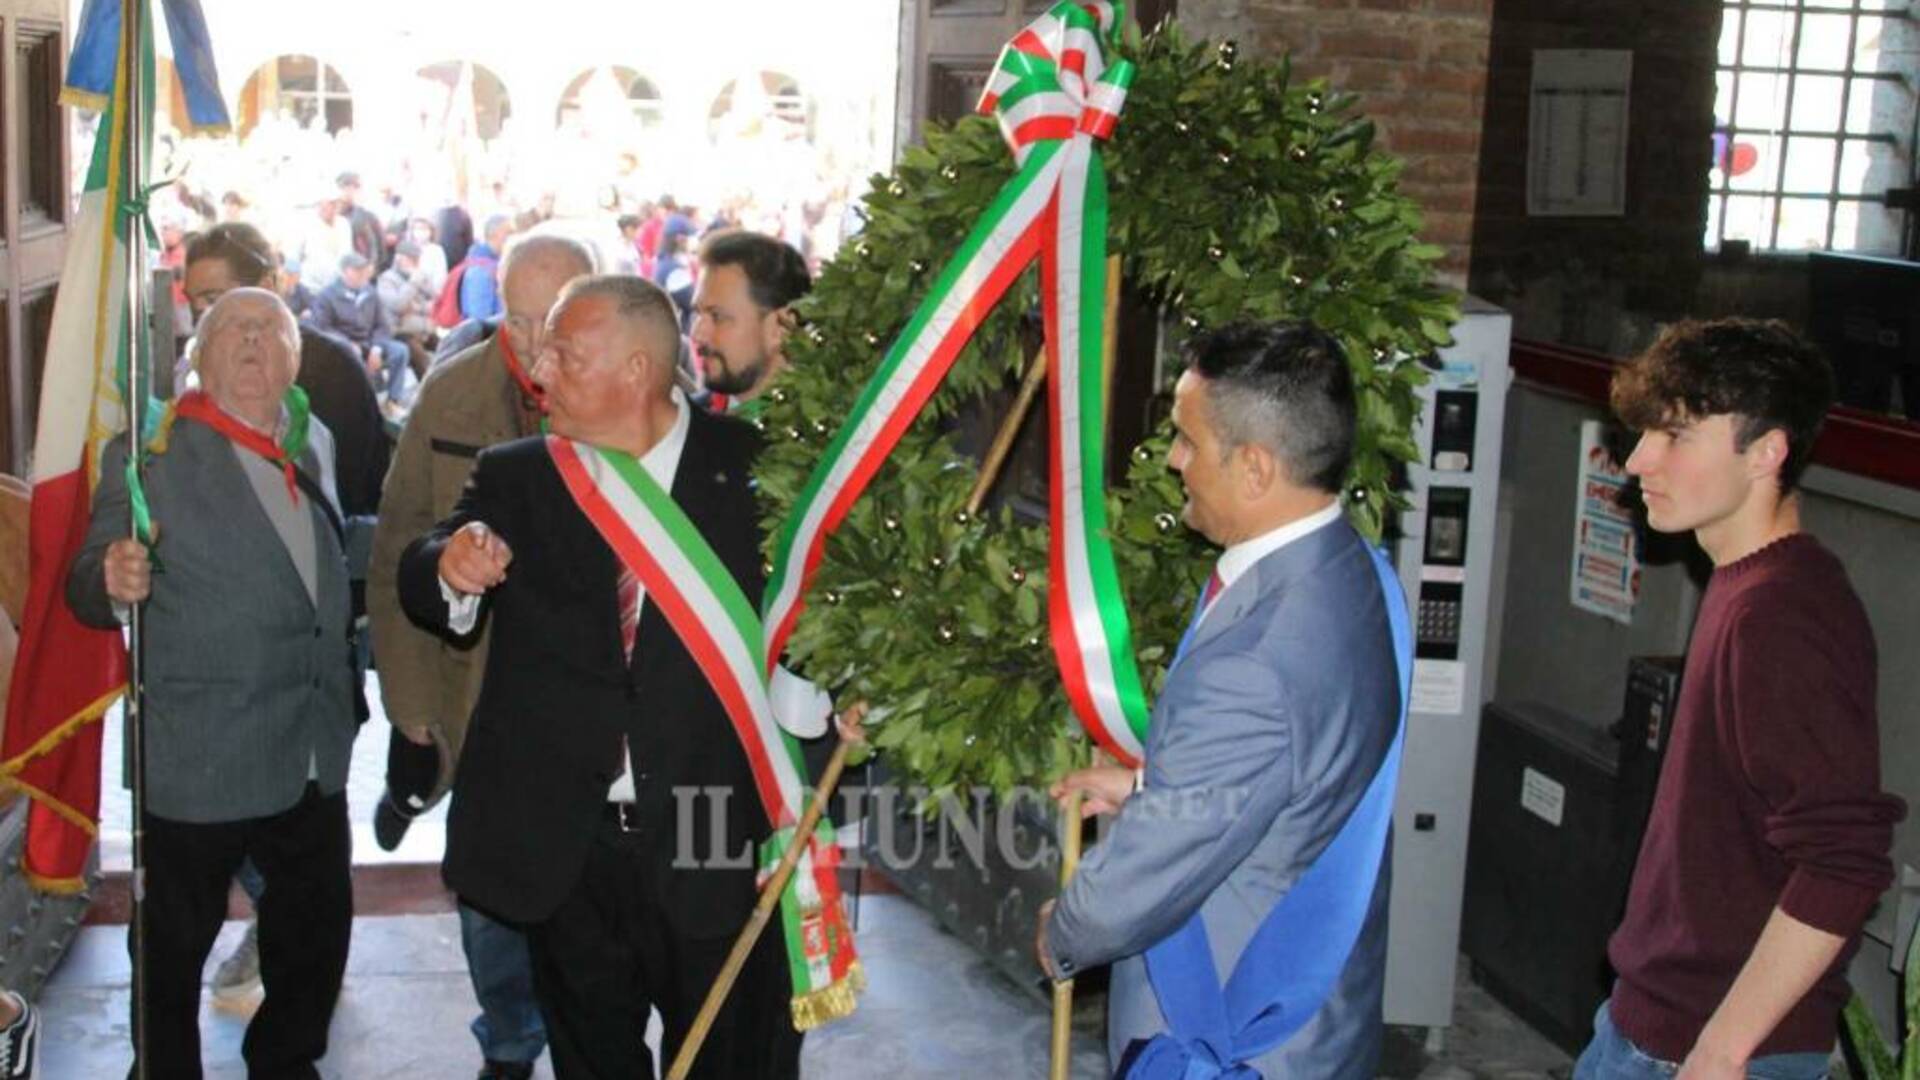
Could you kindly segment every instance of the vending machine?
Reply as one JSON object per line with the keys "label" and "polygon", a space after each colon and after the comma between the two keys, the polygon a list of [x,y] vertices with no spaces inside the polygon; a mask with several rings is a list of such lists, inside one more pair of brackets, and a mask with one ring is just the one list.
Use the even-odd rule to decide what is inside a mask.
{"label": "vending machine", "polygon": [[1453,331],[1455,343],[1438,354],[1437,368],[1421,392],[1424,406],[1416,441],[1423,455],[1407,469],[1410,507],[1400,515],[1395,562],[1414,614],[1416,657],[1394,825],[1388,957],[1384,1012],[1387,1023],[1429,1027],[1436,1037],[1451,1023],[1480,712],[1490,692],[1488,636],[1495,616],[1489,607],[1497,568],[1493,561],[1505,405],[1509,384],[1510,315],[1470,296]]}

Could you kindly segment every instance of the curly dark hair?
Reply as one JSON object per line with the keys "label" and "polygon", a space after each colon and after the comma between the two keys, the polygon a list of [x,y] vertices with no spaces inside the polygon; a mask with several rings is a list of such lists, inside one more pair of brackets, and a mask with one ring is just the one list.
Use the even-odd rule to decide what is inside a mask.
{"label": "curly dark hair", "polygon": [[1784,431],[1789,451],[1777,481],[1782,496],[1795,489],[1810,459],[1812,449],[1836,392],[1832,369],[1823,354],[1781,321],[1724,317],[1710,321],[1688,320],[1666,327],[1650,347],[1615,373],[1610,394],[1613,411],[1629,427],[1642,431],[1673,426],[1723,413],[1734,417],[1735,447],[1741,452],[1770,430]]}

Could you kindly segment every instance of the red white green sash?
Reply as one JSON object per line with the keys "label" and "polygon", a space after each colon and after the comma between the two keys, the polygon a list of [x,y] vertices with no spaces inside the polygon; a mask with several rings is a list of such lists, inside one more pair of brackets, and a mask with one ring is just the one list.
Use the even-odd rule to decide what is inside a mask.
{"label": "red white green sash", "polygon": [[1096,141],[1110,137],[1134,72],[1129,61],[1107,62],[1107,48],[1125,10],[1118,2],[1061,2],[1022,31],[1003,51],[979,107],[996,115],[1019,164],[890,349],[797,500],[780,536],[762,612],[769,656],[778,656],[794,627],[826,543],[999,298],[1035,256],[1040,260],[1048,364],[1051,518],[1049,601],[1051,637],[1069,702],[1093,738],[1124,763],[1136,764],[1141,756],[1149,716],[1107,531],[1104,464],[1104,307],[1107,284],[1107,183]]}
{"label": "red white green sash", "polygon": [[[761,865],[770,870],[781,858],[807,805],[806,771],[797,743],[776,724],[767,688],[771,667],[759,618],[727,568],[687,516],[633,456],[549,435],[545,443],[572,497],[673,628],[715,690],[748,757],[758,794],[776,832],[760,853]],[[853,1012],[855,994],[865,984],[837,884],[839,852],[831,826],[822,820],[781,899],[781,913],[794,987],[792,1009],[795,1026],[802,1031]]]}

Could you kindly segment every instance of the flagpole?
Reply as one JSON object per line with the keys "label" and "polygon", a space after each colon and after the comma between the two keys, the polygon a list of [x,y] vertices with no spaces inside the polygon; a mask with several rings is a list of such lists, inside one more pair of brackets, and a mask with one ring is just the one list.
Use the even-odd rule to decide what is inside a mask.
{"label": "flagpole", "polygon": [[[149,1077],[145,883],[144,818],[144,603],[132,605],[129,623],[129,679],[124,712],[132,795],[131,944],[133,991],[133,1034],[137,1080]],[[147,261],[143,211],[125,213],[126,240],[125,321],[122,330],[127,343],[126,408],[127,422],[126,461],[139,462],[149,384],[142,346],[146,341],[142,302],[146,285]],[[122,204],[144,202],[145,155],[144,84],[142,32],[147,0],[122,0],[122,74],[127,80],[123,126],[127,167],[120,196]],[[139,538],[138,520],[130,513],[130,535]],[[107,213],[120,213],[120,207],[109,206]]]}

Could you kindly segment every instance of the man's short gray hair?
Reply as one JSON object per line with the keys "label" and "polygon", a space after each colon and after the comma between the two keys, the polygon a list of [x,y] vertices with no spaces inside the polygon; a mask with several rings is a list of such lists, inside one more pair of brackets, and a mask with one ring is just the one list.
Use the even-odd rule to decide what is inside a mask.
{"label": "man's short gray hair", "polygon": [[592,275],[598,271],[598,260],[591,247],[580,240],[563,235],[519,233],[508,242],[500,264],[500,277],[503,281],[520,260],[545,258],[570,260],[577,268],[578,275]]}
{"label": "man's short gray hair", "polygon": [[554,309],[582,299],[603,298],[612,301],[618,317],[641,326],[656,361],[672,372],[676,366],[680,333],[678,313],[674,303],[661,288],[639,276],[620,274],[604,274],[577,277],[568,282],[557,297]]}

